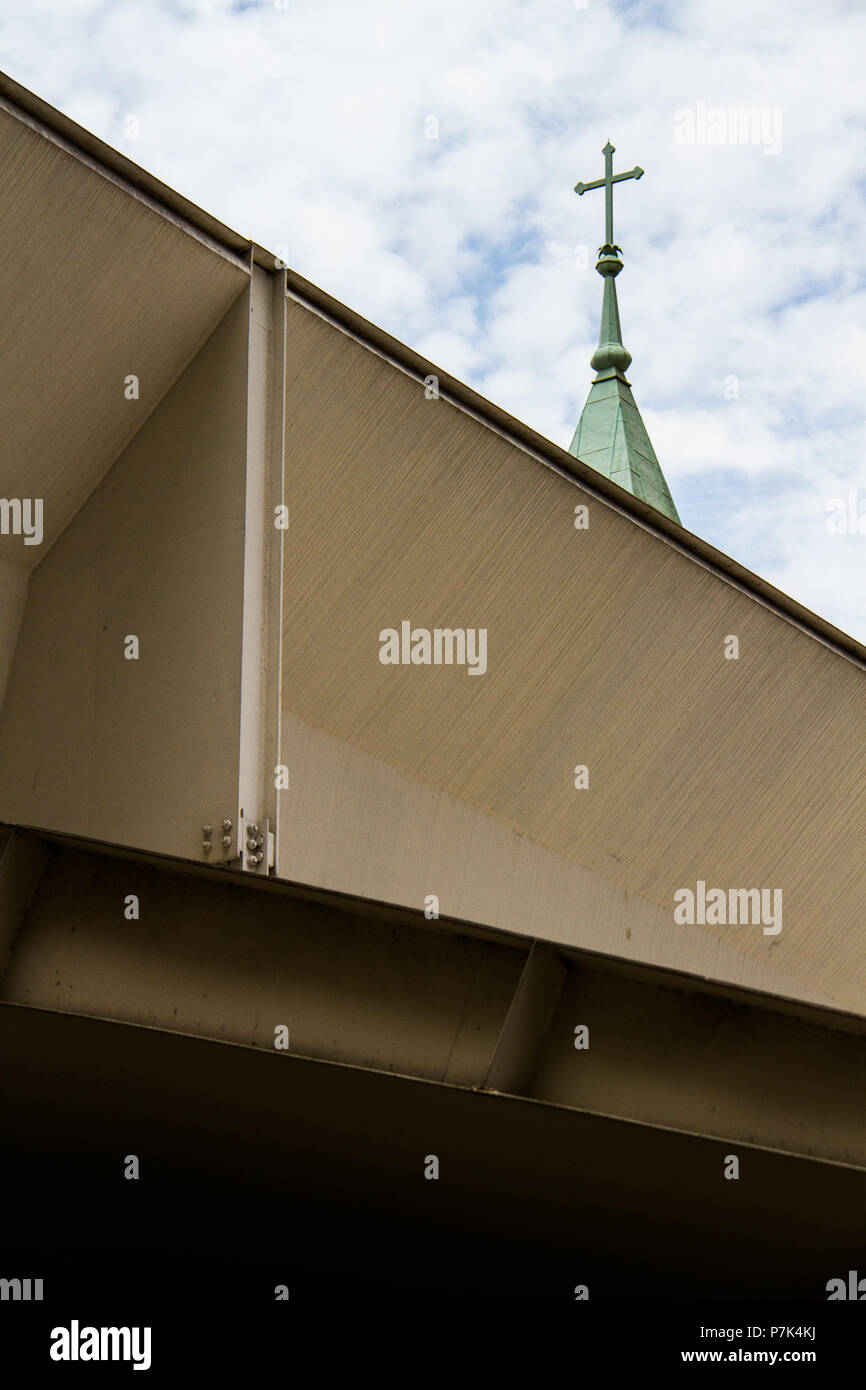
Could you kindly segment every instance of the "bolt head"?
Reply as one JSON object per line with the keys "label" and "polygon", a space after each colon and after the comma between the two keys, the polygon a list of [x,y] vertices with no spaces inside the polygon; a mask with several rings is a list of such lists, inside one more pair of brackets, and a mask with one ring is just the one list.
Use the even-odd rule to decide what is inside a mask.
{"label": "bolt head", "polygon": [[224,819],[222,822],[222,828],[225,833],[231,831],[233,824],[230,819]]}
{"label": "bolt head", "polygon": [[202,831],[203,835],[207,838],[211,836],[213,827],[207,823],[202,826]]}
{"label": "bolt head", "polygon": [[231,844],[231,837],[228,835],[223,835],[221,838],[221,844],[227,849]]}
{"label": "bolt head", "polygon": [[202,842],[202,851],[206,854],[210,853],[212,849],[212,844],[206,840]]}

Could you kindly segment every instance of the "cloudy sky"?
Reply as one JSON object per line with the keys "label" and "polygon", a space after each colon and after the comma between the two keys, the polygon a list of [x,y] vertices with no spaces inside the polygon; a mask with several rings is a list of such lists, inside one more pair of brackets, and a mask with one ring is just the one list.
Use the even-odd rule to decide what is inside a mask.
{"label": "cloudy sky", "polygon": [[605,140],[616,145],[615,170],[641,165],[647,174],[616,189],[615,232],[626,262],[618,287],[633,390],[685,525],[842,628],[866,641],[866,214],[864,192],[866,8],[861,0],[656,0],[188,0],[5,0],[0,19],[0,68],[233,227],[285,257],[291,266],[566,448],[590,383],[602,288],[592,264],[603,233],[603,195],[575,196],[572,186],[601,176]]}

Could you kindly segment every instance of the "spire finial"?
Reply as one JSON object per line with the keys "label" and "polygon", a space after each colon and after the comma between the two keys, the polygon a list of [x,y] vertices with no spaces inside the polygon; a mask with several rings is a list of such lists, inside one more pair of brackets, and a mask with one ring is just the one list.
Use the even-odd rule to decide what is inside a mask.
{"label": "spire finial", "polygon": [[[608,141],[602,151],[605,157],[605,173],[603,178],[589,183],[577,183],[574,190],[580,197],[584,192],[597,188],[605,187],[605,244],[600,249],[600,257],[606,252],[616,255],[621,250],[613,242],[613,184],[631,178],[640,179],[644,172],[638,165],[633,170],[613,175],[613,156],[616,148]],[[599,271],[604,274],[609,272]]]}
{"label": "spire finial", "polygon": [[622,269],[621,249],[613,242],[613,184],[631,178],[640,179],[644,171],[639,167],[620,174],[613,174],[614,147],[609,140],[604,147],[605,173],[603,179],[574,185],[578,196],[591,189],[605,188],[605,242],[600,248],[596,269],[604,281],[599,343],[590,362],[596,374],[570,447],[570,453],[676,521],[679,517],[625,375],[632,359],[622,342],[615,279]]}
{"label": "spire finial", "polygon": [[595,268],[605,281],[599,343],[590,363],[600,375],[597,380],[616,375],[625,380],[624,374],[632,359],[622,341],[614,279],[622,269],[621,249],[613,241],[613,184],[631,178],[640,179],[644,172],[638,165],[631,171],[613,174],[613,155],[616,149],[608,139],[602,151],[605,158],[605,173],[603,178],[589,183],[577,183],[574,191],[580,196],[587,191],[597,188],[605,188],[605,242],[599,249],[599,258]]}

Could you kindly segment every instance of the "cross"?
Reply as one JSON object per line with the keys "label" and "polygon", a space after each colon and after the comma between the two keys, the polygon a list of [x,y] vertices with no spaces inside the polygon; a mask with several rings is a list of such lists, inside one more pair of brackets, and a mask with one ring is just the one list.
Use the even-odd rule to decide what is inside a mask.
{"label": "cross", "polygon": [[574,190],[580,196],[586,191],[597,188],[605,187],[606,224],[605,241],[607,246],[613,247],[613,184],[620,181],[631,178],[640,179],[645,171],[636,166],[633,170],[614,175],[612,169],[614,148],[608,140],[602,151],[605,157],[605,178],[588,183],[577,183]]}

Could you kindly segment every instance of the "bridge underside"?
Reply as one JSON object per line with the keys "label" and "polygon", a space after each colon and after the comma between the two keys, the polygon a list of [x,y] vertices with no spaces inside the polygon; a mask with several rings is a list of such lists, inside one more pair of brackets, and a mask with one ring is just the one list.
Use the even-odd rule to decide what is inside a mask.
{"label": "bridge underside", "polygon": [[[848,1270],[866,1235],[863,1137],[844,1128],[845,1098],[860,1086],[856,1019],[575,952],[553,952],[518,939],[287,885],[232,880],[228,874],[14,832],[7,840],[0,883],[9,953],[0,1006],[0,1111],[4,1118],[4,1192],[13,1194],[4,1240],[7,1264],[46,1281],[46,1295],[126,1295],[271,1298],[282,1283],[294,1298],[563,1298],[585,1284],[592,1298],[823,1298],[827,1280]],[[130,893],[139,897],[141,918],[126,922],[122,906]],[[122,1176],[129,1154],[140,1160],[138,1181]],[[588,1027],[589,1049],[574,1048],[575,1026]],[[289,1051],[273,1047],[279,1026],[289,1028]],[[739,1179],[723,1177],[729,1154],[739,1158]],[[440,1177],[424,1178],[435,1154]]]}

